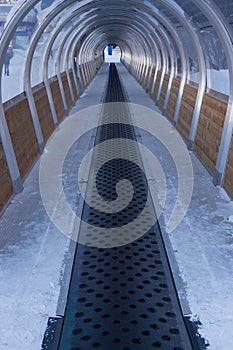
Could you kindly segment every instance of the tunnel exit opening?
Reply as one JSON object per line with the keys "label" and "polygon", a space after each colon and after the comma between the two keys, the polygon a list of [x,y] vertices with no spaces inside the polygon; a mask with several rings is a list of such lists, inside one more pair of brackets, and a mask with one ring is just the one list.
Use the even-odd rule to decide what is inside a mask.
{"label": "tunnel exit opening", "polygon": [[115,45],[108,45],[104,50],[104,58],[105,62],[111,63],[115,63],[120,62],[121,56],[121,50],[119,46]]}

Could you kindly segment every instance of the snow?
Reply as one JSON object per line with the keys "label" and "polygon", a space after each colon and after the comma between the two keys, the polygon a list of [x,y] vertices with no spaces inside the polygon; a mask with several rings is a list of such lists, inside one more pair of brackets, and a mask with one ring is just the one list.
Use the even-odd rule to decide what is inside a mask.
{"label": "snow", "polygon": [[[177,283],[179,295],[183,298],[181,302],[184,313],[191,316],[192,320],[200,320],[201,325],[199,332],[210,344],[209,350],[231,350],[233,341],[232,325],[233,321],[233,248],[233,203],[222,188],[213,185],[211,176],[199,161],[194,154],[190,153],[194,174],[194,188],[189,208],[182,222],[170,235],[166,234],[166,225],[169,220],[177,194],[177,178],[174,171],[174,165],[157,144],[154,151],[167,178],[167,195],[163,214],[160,219],[160,224],[165,240],[169,240],[171,248],[167,247],[170,260],[175,259],[176,264],[172,264],[174,278]],[[0,225],[0,277],[1,281],[0,298],[0,312],[3,316],[1,320],[0,335],[0,348],[4,350],[36,350],[40,348],[48,317],[56,316],[61,285],[70,245],[70,241],[56,229],[50,221],[43,206],[39,192],[38,179],[38,162],[24,183],[24,191],[14,197],[11,203],[1,218]],[[154,103],[142,89],[118,63],[121,76],[131,102],[147,106],[155,110]],[[105,81],[100,75],[101,87],[94,81],[93,90],[87,90],[87,97],[79,100],[78,109],[99,102],[96,91],[101,95]],[[142,138],[144,145],[151,141],[142,132]],[[62,123],[58,129],[64,128]]]}
{"label": "snow", "polygon": [[[163,148],[156,144],[153,151],[159,160],[162,168],[167,178],[167,194],[165,207],[159,220],[165,242],[175,281],[177,286],[182,308],[185,315],[191,315],[194,320],[200,320],[201,325],[198,332],[210,343],[209,350],[232,350],[233,336],[232,328],[233,322],[233,297],[232,293],[233,287],[233,227],[232,223],[233,215],[233,203],[222,188],[214,186],[211,176],[192,152],[190,154],[193,166],[194,176],[194,186],[193,193],[189,208],[181,224],[169,235],[166,231],[166,226],[171,214],[177,194],[177,184],[178,180],[176,176],[174,166],[164,152]],[[150,107],[156,110],[151,99],[145,95],[141,87],[136,85],[134,81],[122,67],[121,70],[121,77],[131,102]],[[143,144],[150,143],[145,134],[142,134]],[[141,118],[146,120],[142,113]]]}
{"label": "snow", "polygon": [[0,348],[9,350],[13,349],[26,350],[40,349],[41,342],[49,316],[56,316],[57,301],[60,290],[60,277],[63,273],[64,267],[64,257],[68,250],[69,246],[69,240],[59,233],[50,222],[44,209],[41,202],[38,185],[36,181],[38,169],[38,164],[24,184],[24,191],[16,196],[1,218],[0,231],[0,257],[1,261],[0,270],[1,287],[0,292],[0,312],[2,316],[0,331]]}
{"label": "snow", "polygon": [[114,50],[113,48],[112,55],[108,55],[108,48],[106,47],[104,51],[105,58],[105,62],[109,63],[120,62],[121,54],[122,53],[116,52]]}
{"label": "snow", "polygon": [[[208,68],[207,73],[207,87],[211,89],[227,95],[229,95],[229,71],[227,70],[215,70],[213,69],[209,70]],[[200,75],[199,71],[198,73],[191,73],[190,76],[190,80],[199,83]]]}
{"label": "snow", "polygon": [[[13,198],[0,219],[0,278],[1,282],[0,295],[0,314],[2,314],[0,332],[0,350],[40,350],[43,338],[49,317],[53,317],[64,314],[64,308],[68,289],[74,251],[74,244],[52,224],[46,212],[42,202],[39,186],[39,160],[24,182],[24,190]],[[100,71],[99,75],[88,88],[88,98],[80,99],[72,112],[85,108],[90,104],[96,105],[99,101],[104,88],[107,71],[107,66],[103,76]],[[81,144],[86,153],[89,146],[89,138]],[[59,133],[64,124],[61,124],[56,132]]]}

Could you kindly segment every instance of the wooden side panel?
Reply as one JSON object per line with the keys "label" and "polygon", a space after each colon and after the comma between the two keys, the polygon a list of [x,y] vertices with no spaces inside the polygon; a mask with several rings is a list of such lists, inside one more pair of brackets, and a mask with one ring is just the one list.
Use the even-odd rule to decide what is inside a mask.
{"label": "wooden side panel", "polygon": [[178,95],[180,86],[180,81],[175,79],[173,79],[172,85],[167,108],[166,112],[166,116],[172,121],[174,120],[174,117],[177,100]]}
{"label": "wooden side panel", "polygon": [[201,110],[197,132],[195,140],[194,150],[198,156],[206,166],[211,173],[213,174],[216,164],[219,149],[225,117],[227,106],[227,104],[222,102],[211,96],[205,94]]}
{"label": "wooden side panel", "polygon": [[164,76],[161,92],[159,100],[158,105],[161,110],[162,112],[163,110],[164,104],[166,96],[167,89],[169,81],[169,75],[165,74]]}
{"label": "wooden side panel", "polygon": [[67,103],[68,110],[70,110],[71,109],[73,104],[72,105],[72,100],[70,90],[68,81],[66,73],[63,73],[62,76],[62,82],[65,94],[65,98]]}
{"label": "wooden side panel", "polygon": [[33,95],[36,106],[39,119],[44,139],[45,143],[46,143],[53,132],[55,128],[49,103],[45,87],[42,86],[40,89],[36,89],[36,90]]}
{"label": "wooden side panel", "polygon": [[35,132],[27,99],[25,97],[11,107],[8,107],[5,112],[8,126],[12,141],[13,146],[18,164],[20,172],[22,178],[24,178],[32,166],[39,154],[39,149]]}
{"label": "wooden side panel", "polygon": [[195,105],[197,93],[197,89],[188,85],[185,85],[180,111],[178,120],[177,124],[177,128],[178,130],[186,141],[188,141],[190,129],[191,127],[192,119]]}
{"label": "wooden side panel", "polygon": [[225,176],[224,181],[224,187],[228,193],[231,197],[232,199],[233,197],[233,137],[232,137],[230,150],[229,153],[228,160],[226,168]]}
{"label": "wooden side panel", "polygon": [[157,96],[158,92],[161,79],[162,72],[160,71],[158,71],[157,74],[155,86],[154,92],[152,98],[155,100]]}
{"label": "wooden side panel", "polygon": [[54,78],[50,81],[50,85],[56,112],[59,124],[64,118],[65,114],[64,105],[63,105],[61,93],[58,81],[56,78]]}
{"label": "wooden side panel", "polygon": [[1,141],[0,142],[0,213],[4,207],[13,194],[13,188],[10,177],[8,167],[7,165],[5,156]]}

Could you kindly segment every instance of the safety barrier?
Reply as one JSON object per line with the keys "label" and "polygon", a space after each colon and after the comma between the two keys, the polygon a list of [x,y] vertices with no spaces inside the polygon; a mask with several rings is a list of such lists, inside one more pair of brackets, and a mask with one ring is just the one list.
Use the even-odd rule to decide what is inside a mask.
{"label": "safety barrier", "polygon": [[49,102],[46,91],[43,84],[40,84],[33,89],[33,95],[38,115],[41,128],[43,136],[45,142],[47,142],[50,136],[51,135],[55,128],[49,103]]}
{"label": "safety barrier", "polygon": [[195,103],[196,101],[197,89],[191,86],[186,84],[184,88],[184,92],[183,93],[181,106],[178,120],[177,124],[177,128],[178,130],[186,141],[188,141],[191,126],[194,109]]}
{"label": "safety barrier", "polygon": [[224,186],[228,193],[233,197],[233,180],[232,182],[233,176],[233,137],[232,137],[230,150],[229,153],[228,160],[225,173],[224,182]]}
{"label": "safety barrier", "polygon": [[0,211],[3,209],[4,205],[8,202],[11,197],[13,193],[13,187],[11,181],[10,175],[8,169],[4,152],[2,146],[1,139],[0,142],[0,188],[1,186],[0,195]]}
{"label": "safety barrier", "polygon": [[194,148],[195,152],[201,160],[206,166],[212,175],[214,173],[222,134],[224,121],[227,107],[227,104],[205,93],[204,97],[198,125]]}
{"label": "safety barrier", "polygon": [[180,81],[176,79],[173,79],[172,85],[171,88],[170,95],[166,112],[167,117],[172,121],[174,120],[175,108],[176,108],[177,100],[178,95],[180,86]]}
{"label": "safety barrier", "polygon": [[[23,93],[4,103],[4,109],[8,126],[21,178],[25,178],[40,155],[40,151],[26,94]],[[62,87],[64,91],[65,100],[68,110],[66,111],[62,97],[61,88],[59,84],[59,80],[57,76],[50,78],[49,82],[57,119],[59,124],[63,121],[65,117],[79,97],[79,95],[89,84],[96,74],[102,63],[102,58],[98,58],[96,61],[90,62],[80,65],[77,74],[77,78],[82,82],[82,90],[78,91],[73,73],[70,69],[69,73],[69,80],[65,71],[61,75]],[[46,143],[56,127],[54,122],[47,92],[43,82],[33,88],[33,96],[44,141]],[[0,213],[14,194],[13,188],[4,151],[0,139]]]}
{"label": "safety barrier", "polygon": [[34,163],[35,159],[39,156],[39,149],[35,132],[30,112],[28,101],[25,95],[23,94],[4,104],[5,113],[9,131],[10,133],[13,146],[21,177],[23,180],[31,168]]}
{"label": "safety barrier", "polygon": [[[205,92],[201,107],[201,111],[199,117],[193,149],[195,153],[211,174],[213,176],[216,167],[219,150],[228,103],[228,96],[222,94],[215,91],[210,90]],[[188,144],[193,120],[193,116],[197,97],[198,89],[197,84],[190,82],[185,84],[183,92],[177,121],[174,120],[176,107],[180,86],[180,80],[176,76],[172,82],[166,112],[166,117],[174,124],[184,140]],[[169,78],[168,74],[164,74],[159,70],[155,78],[156,69],[152,68],[150,71],[150,78],[145,80],[142,75],[141,72],[146,70],[147,66],[142,68],[137,62],[133,62],[134,69],[130,69],[129,63],[123,62],[131,73],[142,85],[149,93],[152,99],[155,101],[162,112],[164,111],[164,105],[168,87]],[[233,139],[232,137],[231,145],[228,156],[228,160],[222,186],[233,199]]]}
{"label": "safety barrier", "polygon": [[165,100],[167,90],[168,86],[169,79],[169,75],[165,74],[163,81],[162,86],[161,92],[158,104],[159,108],[163,111]]}

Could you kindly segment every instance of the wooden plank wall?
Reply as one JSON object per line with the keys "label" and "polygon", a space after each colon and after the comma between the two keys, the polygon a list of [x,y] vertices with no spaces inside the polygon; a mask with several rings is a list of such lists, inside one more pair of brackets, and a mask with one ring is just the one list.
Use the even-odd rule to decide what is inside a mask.
{"label": "wooden plank wall", "polygon": [[161,79],[162,72],[160,71],[158,71],[157,74],[155,86],[154,92],[152,98],[155,100],[157,96],[158,92]]}
{"label": "wooden plank wall", "polygon": [[233,197],[233,137],[232,137],[230,150],[229,153],[226,169],[224,181],[224,187],[228,193],[231,197],[232,199]]}
{"label": "wooden plank wall", "polygon": [[162,112],[163,110],[164,104],[165,102],[166,94],[168,86],[169,80],[169,75],[165,74],[164,77],[162,85],[162,87],[159,100],[158,103],[159,108],[160,108]]}
{"label": "wooden plank wall", "polygon": [[10,177],[8,167],[7,165],[5,156],[2,145],[1,140],[0,141],[0,213],[4,207],[11,197],[13,193],[13,188]]}
{"label": "wooden plank wall", "polygon": [[45,85],[41,85],[36,87],[33,89],[33,95],[41,127],[44,140],[45,144],[46,143],[53,132],[55,128],[51,111],[47,94],[46,90],[44,86]]}
{"label": "wooden plank wall", "polygon": [[50,80],[50,86],[52,94],[54,104],[58,120],[59,123],[63,121],[65,114],[64,104],[63,103],[60,89],[58,81],[58,80],[56,77]]}
{"label": "wooden plank wall", "polygon": [[5,108],[5,113],[8,126],[15,154],[19,168],[20,174],[22,178],[24,178],[32,166],[39,155],[39,149],[35,132],[34,127],[31,116],[28,102],[26,96],[17,101],[17,99],[10,100],[12,103]]}
{"label": "wooden plank wall", "polygon": [[197,93],[197,89],[189,85],[185,85],[179,116],[177,127],[178,130],[182,136],[186,141],[187,142],[189,138],[189,134],[191,126],[192,120],[195,104]]}
{"label": "wooden plank wall", "polygon": [[[213,176],[216,165],[227,107],[227,101],[228,97],[216,91],[207,91],[204,96],[199,119],[194,145],[194,151],[199,158]],[[177,129],[186,142],[188,142],[197,95],[197,87],[194,85],[186,84],[184,88],[177,124]],[[233,135],[232,137],[231,146],[228,157],[223,186],[231,197],[233,199]],[[173,79],[166,113],[166,117],[172,122],[173,122],[180,85],[179,79]],[[145,87],[147,87],[152,99],[156,100],[161,79],[162,71],[158,71],[153,96],[152,93],[152,85],[154,80],[155,68],[151,70],[150,78],[147,77],[147,83]],[[158,106],[162,112],[168,85],[169,75],[165,74],[162,84],[161,94],[158,102]],[[136,68],[131,71],[135,77],[138,77],[138,72]],[[138,67],[140,70],[140,66],[134,61],[133,63],[134,67]],[[142,76],[139,76],[139,81],[141,84],[144,80]]]}
{"label": "wooden plank wall", "polygon": [[174,119],[174,117],[176,105],[178,95],[180,86],[180,81],[176,79],[173,79],[173,80],[170,93],[168,104],[166,112],[166,114],[170,121],[173,121]]}
{"label": "wooden plank wall", "polygon": [[65,97],[68,109],[68,112],[72,107],[72,101],[69,85],[66,73],[64,72],[61,76],[63,88],[65,93]]}
{"label": "wooden plank wall", "polygon": [[214,97],[205,94],[203,101],[196,135],[194,149],[195,152],[208,169],[212,175],[215,169],[223,128],[227,106],[227,104],[218,100]]}
{"label": "wooden plank wall", "polygon": [[[39,148],[28,102],[26,95],[23,93],[8,101],[3,105],[12,143],[22,180],[24,179],[40,154]],[[50,107],[48,98],[44,84],[40,84],[33,88],[33,95],[40,124],[45,143],[46,143],[53,132],[55,128]],[[14,192],[2,144],[0,139],[0,214],[14,193]],[[59,123],[61,123],[65,116],[65,112],[60,89],[57,77],[50,78],[50,85],[53,99]],[[72,100],[67,77],[65,73],[62,76],[62,81],[69,110],[72,106]],[[77,100],[78,96],[72,72],[70,72],[70,77],[75,100]],[[101,56],[99,57],[96,62],[90,62],[89,66],[94,68],[96,63],[99,69],[103,61]],[[91,79],[97,71],[92,68]]]}

